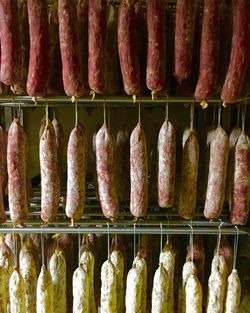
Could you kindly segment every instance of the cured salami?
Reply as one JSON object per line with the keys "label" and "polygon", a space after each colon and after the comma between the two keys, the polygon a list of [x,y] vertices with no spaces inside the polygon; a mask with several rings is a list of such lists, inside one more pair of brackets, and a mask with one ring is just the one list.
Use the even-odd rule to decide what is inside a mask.
{"label": "cured salami", "polygon": [[175,130],[173,126],[170,121],[166,119],[163,124],[160,130],[158,138],[158,203],[160,207],[167,208],[172,206],[174,202],[175,177],[176,157],[176,137]]}
{"label": "cured salami", "polygon": [[132,132],[130,138],[130,177],[131,181],[130,198],[130,210],[133,216],[137,217],[141,217],[145,215],[147,211],[148,207],[148,172],[147,155],[146,138],[142,126],[139,122]]}
{"label": "cured salami", "polygon": [[67,173],[68,177],[67,182],[67,192],[66,209],[66,213],[68,217],[74,220],[78,220],[82,215],[84,210],[85,198],[85,182],[87,162],[87,137],[85,129],[82,125],[78,122],[75,127],[71,132],[68,144],[67,160],[68,164],[68,168]]}
{"label": "cured salami", "polygon": [[126,294],[125,299],[126,313],[142,312],[141,309],[141,298],[143,281],[143,277],[142,277],[140,269],[137,268],[136,265],[133,265],[132,269],[128,272],[126,284]]}
{"label": "cured salami", "polygon": [[118,18],[118,47],[120,62],[121,70],[123,79],[123,83],[125,91],[128,95],[137,96],[140,92],[141,87],[140,84],[140,70],[138,50],[136,42],[136,22],[134,6],[132,0],[122,0],[119,7]]}
{"label": "cured salami", "polygon": [[81,263],[78,268],[75,271],[73,275],[73,312],[76,313],[86,313],[90,312],[89,293],[89,279],[88,275],[84,269],[83,269]]}
{"label": "cured salami", "polygon": [[59,32],[59,37],[61,54],[62,62],[62,74],[64,89],[66,94],[71,97],[78,97],[83,95],[85,90],[84,89],[81,70],[80,63],[80,57],[79,36],[77,26],[75,20],[77,16],[76,5],[74,1],[66,0],[59,0],[58,3]]}
{"label": "cured salami", "polygon": [[[4,192],[3,184],[4,180],[4,172],[1,173],[0,182],[0,224],[4,223],[6,220],[7,219],[4,206],[4,198],[3,200]],[[0,167],[3,171],[5,160],[4,162],[4,157],[6,157],[4,150],[5,150],[3,130],[1,126],[0,129]]]}
{"label": "cured salami", "polygon": [[27,83],[26,88],[28,95],[33,97],[40,96],[45,96],[47,92],[47,87],[49,75],[49,53],[50,49],[49,42],[49,28],[48,21],[47,4],[47,0],[27,0],[28,7],[29,29],[30,44],[29,59],[29,65]]}
{"label": "cured salami", "polygon": [[197,190],[198,165],[199,163],[199,145],[197,137],[195,132],[190,129],[187,135],[187,138],[183,140],[183,154],[182,165],[181,180],[178,205],[180,217],[181,216],[186,219],[192,219],[195,215],[196,206]]}
{"label": "cured salami", "polygon": [[40,139],[40,159],[41,181],[41,217],[44,222],[49,222],[53,221],[56,217],[58,209],[59,200],[60,192],[60,181],[58,173],[57,153],[55,133],[52,123],[47,122],[46,126]]}
{"label": "cured salami", "polygon": [[103,313],[115,313],[117,312],[116,283],[116,273],[115,268],[111,261],[109,260],[108,260],[103,263],[101,270],[101,301],[100,299],[101,311]]}
{"label": "cured salami", "polygon": [[232,272],[229,276],[227,282],[227,287],[225,301],[225,308],[224,312],[226,313],[241,312],[241,310],[239,310],[241,298],[241,285],[240,280],[238,275],[238,271],[235,269],[234,268]]}
{"label": "cured salami", "polygon": [[221,94],[221,99],[226,103],[234,103],[240,95],[242,90],[245,77],[249,60],[249,43],[248,39],[249,23],[249,14],[250,6],[249,1],[245,0],[233,0],[232,3],[232,18],[233,16],[232,35],[231,50],[230,61],[227,73]]}
{"label": "cured salami", "polygon": [[106,16],[107,6],[105,0],[89,0],[88,23],[88,80],[90,89],[96,93],[103,94],[106,90],[106,75],[105,71],[106,53]]}
{"label": "cured salami", "polygon": [[45,265],[43,265],[41,269],[41,271],[38,277],[37,290],[37,295],[36,312],[39,313],[50,312],[54,312],[53,309],[53,286],[51,276]]}
{"label": "cured salami", "polygon": [[146,3],[146,8],[147,24],[148,36],[147,55],[147,59],[146,82],[148,88],[152,93],[153,100],[157,93],[164,90],[166,82],[165,83],[166,75],[166,19],[165,0],[147,0]]}
{"label": "cured salami", "polygon": [[248,222],[249,209],[249,205],[250,187],[249,183],[250,179],[250,144],[248,139],[244,131],[242,131],[237,142],[235,149],[235,159],[233,181],[232,199],[231,216],[231,223],[236,224],[244,225]]}
{"label": "cured salami", "polygon": [[20,39],[19,28],[18,13],[17,0],[8,0],[10,1],[0,0],[0,26],[1,48],[1,54],[0,52],[1,60],[1,65],[0,80],[5,84],[11,86],[19,82],[20,78],[20,60],[19,56],[20,50]]}
{"label": "cured salami", "polygon": [[220,0],[205,0],[204,3],[203,19],[201,39],[200,55],[200,59],[199,76],[195,91],[195,98],[200,101],[205,101],[211,98],[215,94],[218,72],[219,43],[219,34],[220,12]]}
{"label": "cured salami", "polygon": [[26,312],[25,305],[25,289],[24,282],[23,278],[19,272],[15,269],[10,277],[9,284],[10,304],[10,312],[13,313],[22,313]]}
{"label": "cured salami", "polygon": [[5,285],[6,278],[6,274],[5,271],[1,266],[0,268],[0,311],[4,313],[6,313],[7,303],[6,283]]}
{"label": "cured salami", "polygon": [[195,27],[196,5],[196,0],[178,0],[176,6],[176,15],[175,30],[174,67],[174,75],[176,79],[180,81],[189,78],[192,68],[193,51],[194,33]]}
{"label": "cured salami", "polygon": [[227,166],[229,146],[228,137],[224,129],[219,125],[214,132],[213,137],[211,142],[209,166],[208,181],[206,197],[205,205],[204,210],[204,214],[207,219],[214,219],[218,218],[221,214],[222,208],[224,203]]}
{"label": "cured salami", "polygon": [[161,262],[159,267],[156,271],[154,277],[153,283],[152,300],[152,313],[167,312],[168,312],[166,299],[168,295],[169,289],[168,273],[167,272],[163,266]]}
{"label": "cured salami", "polygon": [[19,119],[15,118],[10,127],[8,134],[7,160],[8,172],[8,181],[9,203],[10,213],[11,219],[14,224],[21,224],[27,220],[28,212],[28,206],[26,184],[26,161],[25,140],[26,134],[25,136],[24,130],[20,123]]}
{"label": "cured salami", "polygon": [[97,172],[98,186],[99,196],[103,214],[107,218],[114,220],[117,218],[119,211],[119,206],[115,182],[115,170],[114,151],[112,137],[107,127],[106,122],[105,124],[101,127],[96,136],[96,166]]}

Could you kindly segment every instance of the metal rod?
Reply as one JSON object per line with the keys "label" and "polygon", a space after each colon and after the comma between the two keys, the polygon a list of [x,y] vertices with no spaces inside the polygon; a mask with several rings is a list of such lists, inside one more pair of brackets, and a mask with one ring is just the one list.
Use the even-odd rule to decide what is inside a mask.
{"label": "metal rod", "polygon": [[[0,105],[10,107],[16,106],[16,102],[23,108],[43,108],[46,106],[45,99],[38,97],[36,106],[31,97],[29,96],[15,96],[15,103],[13,103],[12,98],[8,96],[0,96]],[[125,96],[110,96],[105,98],[107,105],[113,107],[119,106],[126,107],[135,108],[135,106],[133,105],[131,97]],[[64,108],[75,109],[71,102],[70,98],[65,96],[46,97],[47,102],[50,107],[59,108]],[[81,98],[77,99],[79,107],[95,107],[103,104],[103,97],[97,97],[93,100],[89,97]],[[151,97],[142,97],[138,99],[141,104],[151,107],[155,107],[161,105],[165,108],[167,97],[161,97],[155,100],[152,100]],[[193,97],[170,97],[168,101],[170,105],[171,104],[180,105],[189,104],[193,102]],[[220,102],[220,98],[216,99],[209,100],[209,104],[217,104]],[[249,103],[250,97],[246,98],[238,99],[237,103],[238,102],[246,101],[246,99]],[[199,104],[199,101],[195,101],[195,104]]]}
{"label": "metal rod", "polygon": [[[65,233],[70,234],[76,234],[80,233],[83,234],[87,233],[102,234],[107,234],[107,226],[106,224],[102,227],[88,227],[76,225],[78,227],[51,227],[47,226],[41,227],[20,227],[0,228],[0,233],[6,233],[35,234],[41,234],[41,230],[43,234]],[[160,227],[139,227],[135,229],[137,234],[147,234],[158,235],[162,233],[165,234],[186,235],[190,235],[190,227],[184,228],[172,227],[174,228],[165,228],[161,229]],[[134,227],[119,227],[110,225],[110,229],[109,227],[110,234],[127,234],[134,235]],[[199,227],[195,228],[194,226],[193,233],[196,234],[218,235],[218,229],[213,227],[213,229],[205,227],[203,228]],[[220,230],[222,234],[232,235],[236,235],[236,229],[233,227],[224,227]],[[239,235],[247,235],[248,233],[243,229],[239,229]]]}

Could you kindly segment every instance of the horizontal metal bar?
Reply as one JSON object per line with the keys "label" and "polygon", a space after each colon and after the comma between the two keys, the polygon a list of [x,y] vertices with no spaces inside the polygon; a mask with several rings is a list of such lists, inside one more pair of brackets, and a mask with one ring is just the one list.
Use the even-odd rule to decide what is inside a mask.
{"label": "horizontal metal bar", "polygon": [[[12,228],[4,227],[0,228],[0,233],[14,233],[12,232],[23,234],[49,234],[60,233],[75,234],[82,233],[107,234],[108,232],[111,234],[149,234],[155,235],[164,234],[185,235],[189,235],[191,231],[190,227],[185,228],[171,227],[163,227],[162,229],[159,227],[127,227],[113,226],[109,224],[99,227],[83,227],[82,225],[77,227],[50,227],[46,226],[42,227],[18,227]],[[197,227],[193,227],[193,234],[214,235],[218,235],[218,228],[211,228],[203,227],[205,228]],[[234,227],[223,227],[220,234],[235,235],[237,231]],[[247,235],[248,233],[243,229],[239,229],[239,235]]]}
{"label": "horizontal metal bar", "polygon": [[[51,107],[73,108],[73,106],[70,98],[65,96],[59,96],[49,97],[45,99],[38,96],[36,106],[32,97],[28,96],[17,96],[13,99],[9,96],[0,96],[0,105],[5,106],[11,107],[34,108],[43,108],[47,105]],[[134,104],[131,97],[125,96],[113,96],[105,97],[97,96],[93,101],[90,97],[86,97],[77,99],[78,105],[80,107],[95,107],[105,102],[109,106],[121,106],[125,107],[134,108]],[[154,107],[157,105],[165,105],[167,101],[167,97],[160,97],[156,100],[152,100],[151,97],[138,97],[137,101],[144,105],[148,107]],[[182,106],[193,102],[193,97],[168,97],[168,104],[180,105]],[[219,98],[207,101],[210,104],[217,104],[221,102]],[[250,97],[246,98],[238,99],[237,103],[238,102],[247,101],[249,104]],[[199,101],[195,101],[196,105],[200,103]]]}

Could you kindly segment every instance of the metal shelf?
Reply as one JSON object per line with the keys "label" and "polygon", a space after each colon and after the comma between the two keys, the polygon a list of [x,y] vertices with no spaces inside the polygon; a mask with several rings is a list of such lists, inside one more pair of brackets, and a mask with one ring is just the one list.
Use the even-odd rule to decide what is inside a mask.
{"label": "metal shelf", "polygon": [[[14,99],[10,96],[0,96],[0,105],[7,107],[34,108],[44,108],[47,104],[49,107],[60,108],[72,108],[73,106],[70,98],[65,96],[57,96],[45,98],[37,97],[37,104],[35,104],[32,97],[28,96],[15,96]],[[79,107],[94,108],[101,105],[105,102],[109,107],[122,107],[133,108],[136,106],[133,102],[131,97],[127,96],[108,96],[110,97],[97,96],[93,101],[90,96],[85,96],[87,97],[78,98],[77,101]],[[150,96],[146,97],[137,97],[137,103],[141,103],[143,106],[148,107],[165,106],[167,101],[167,97],[160,97],[156,100],[152,100]],[[179,106],[188,105],[193,102],[193,97],[169,97],[167,102],[171,105]],[[222,101],[218,98],[207,101],[209,105],[216,105]],[[250,103],[250,97],[246,98],[238,99],[237,103],[247,101],[247,103]],[[200,104],[200,101],[195,101],[195,104]]]}

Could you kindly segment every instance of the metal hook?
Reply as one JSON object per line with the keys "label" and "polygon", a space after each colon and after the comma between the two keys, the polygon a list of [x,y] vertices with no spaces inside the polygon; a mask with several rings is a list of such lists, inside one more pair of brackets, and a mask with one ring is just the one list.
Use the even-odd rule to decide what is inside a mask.
{"label": "metal hook", "polygon": [[42,224],[41,229],[41,247],[42,261],[42,265],[45,265],[45,260],[44,249],[45,251],[44,243],[43,228],[44,227]]}
{"label": "metal hook", "polygon": [[[170,226],[170,222],[169,217],[170,216],[166,215],[167,219],[167,224],[168,230]],[[167,244],[169,244],[169,233],[167,233]]]}
{"label": "metal hook", "polygon": [[162,252],[163,246],[163,227],[161,222],[160,225],[160,231],[161,229],[160,238],[160,252]]}
{"label": "metal hook", "polygon": [[134,259],[136,255],[136,223],[134,223]]}
{"label": "metal hook", "polygon": [[80,255],[81,240],[80,229],[80,224],[78,227],[78,260],[80,264],[81,253]]}
{"label": "metal hook", "polygon": [[221,219],[217,219],[221,222],[220,223],[218,227],[218,232],[217,247],[217,256],[219,253],[219,249],[221,241],[221,229],[224,223]]}
{"label": "metal hook", "polygon": [[236,233],[234,240],[234,254],[233,265],[233,269],[237,268],[236,267],[237,254],[238,246],[239,234],[239,230],[237,225],[235,225]]}

